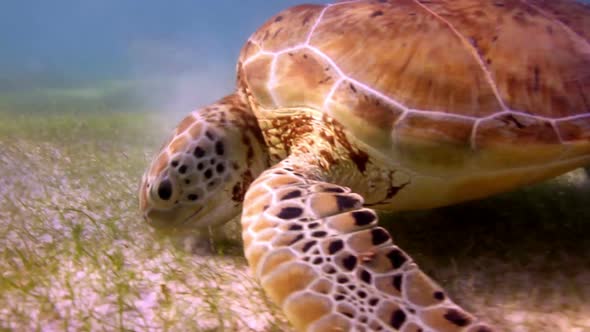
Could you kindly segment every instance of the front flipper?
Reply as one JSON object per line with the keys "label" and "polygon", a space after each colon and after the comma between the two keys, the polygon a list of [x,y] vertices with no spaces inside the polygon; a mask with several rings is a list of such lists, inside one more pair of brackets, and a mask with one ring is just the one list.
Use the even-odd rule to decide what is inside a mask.
{"label": "front flipper", "polygon": [[475,318],[453,303],[439,286],[423,273],[405,252],[394,245],[387,231],[377,225],[378,218],[374,211],[363,207],[363,198],[346,188],[317,180],[314,176],[297,172],[286,161],[262,174],[251,186],[246,194],[242,219],[243,235],[246,257],[253,272],[270,298],[279,305],[298,331],[492,331],[489,327],[477,322]]}

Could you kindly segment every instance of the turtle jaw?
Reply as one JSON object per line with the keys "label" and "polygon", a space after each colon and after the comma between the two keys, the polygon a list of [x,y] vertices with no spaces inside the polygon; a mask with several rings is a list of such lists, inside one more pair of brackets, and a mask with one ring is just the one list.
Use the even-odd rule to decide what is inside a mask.
{"label": "turtle jaw", "polygon": [[[220,225],[234,218],[240,213],[241,207],[241,202],[236,202],[231,199],[232,182],[227,183],[223,188],[219,188],[205,199],[195,202],[184,200],[177,200],[180,196],[177,182],[173,175],[171,178],[165,171],[160,179],[148,181],[149,175],[144,175],[140,188],[140,209],[144,219],[147,224],[157,229],[192,229]],[[162,186],[163,182],[165,188],[169,183],[170,189],[170,197],[166,196],[167,200],[162,200]],[[150,187],[148,183],[152,184]]]}
{"label": "turtle jaw", "polygon": [[[204,205],[190,205],[168,209],[148,209],[144,216],[145,221],[152,227],[156,229],[188,229],[203,228],[220,225],[232,219],[239,214],[239,208],[232,208],[222,204],[210,204]],[[221,200],[214,200],[218,202]]]}
{"label": "turtle jaw", "polygon": [[150,209],[144,214],[144,218],[147,223],[151,226],[158,229],[181,228],[191,220],[195,219],[204,208],[200,207],[195,211],[182,211],[183,209],[174,208],[165,210],[166,209]]}

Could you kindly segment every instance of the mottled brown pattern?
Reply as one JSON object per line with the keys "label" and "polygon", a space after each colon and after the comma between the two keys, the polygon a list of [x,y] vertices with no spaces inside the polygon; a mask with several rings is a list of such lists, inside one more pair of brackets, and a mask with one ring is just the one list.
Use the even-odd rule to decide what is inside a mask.
{"label": "mottled brown pattern", "polygon": [[372,94],[361,87],[357,87],[354,83],[347,81],[343,81],[335,91],[330,102],[327,106],[327,111],[332,114],[338,109],[346,110],[350,115],[361,119],[369,124],[382,130],[387,131],[391,129],[393,124],[404,111],[392,105],[387,103],[383,100]]}
{"label": "mottled brown pattern", "polygon": [[352,145],[346,136],[343,126],[335,120],[324,114],[323,123],[327,124],[333,133],[335,137],[337,142],[346,150],[349,158],[356,166],[359,172],[364,173],[367,167],[370,158],[368,154],[364,151],[357,148]]}
{"label": "mottled brown pattern", "polygon": [[[395,99],[412,108],[479,116],[491,114],[501,109],[499,104],[477,61],[459,38],[448,29],[445,24],[423,9],[416,2],[409,0],[379,3],[364,1],[339,5],[328,9],[311,39],[311,44],[318,48],[335,61],[346,74]],[[383,15],[370,17],[376,11],[382,11]]]}
{"label": "mottled brown pattern", "polygon": [[319,152],[322,157],[323,158],[330,164],[334,164],[336,163],[336,159],[329,150],[320,150]]}
{"label": "mottled brown pattern", "polygon": [[550,122],[539,120],[529,117],[514,115],[506,115],[484,120],[479,125],[476,132],[475,143],[477,147],[484,147],[497,145],[526,144],[538,143],[541,144],[560,144],[559,138],[554,128]]}
{"label": "mottled brown pattern", "polygon": [[280,159],[284,158],[292,153],[292,148],[297,147],[297,153],[307,153],[311,152],[307,147],[317,148],[320,146],[325,146],[324,150],[319,148],[318,153],[323,157],[320,165],[326,169],[329,169],[345,159],[352,162],[361,173],[365,171],[370,158],[368,154],[352,144],[348,139],[341,124],[324,114],[321,121],[304,112],[301,112],[295,115],[285,116],[278,116],[269,120],[262,120],[261,125],[262,131],[271,153],[280,153],[274,157]]}
{"label": "mottled brown pattern", "polygon": [[242,181],[236,183],[232,189],[232,200],[236,202],[243,202],[245,194],[249,187],[252,182],[253,182],[254,178],[250,170],[246,169],[242,174],[241,177]]}
{"label": "mottled brown pattern", "polygon": [[307,134],[313,132],[313,118],[309,115],[303,114],[292,116],[283,116],[272,119],[272,128],[275,129],[271,132],[267,131],[263,133],[264,135],[271,144],[274,139],[278,139],[280,143],[287,155],[290,153],[291,149],[295,144],[298,139],[302,138]]}
{"label": "mottled brown pattern", "polygon": [[[237,126],[240,130],[243,144],[244,143],[251,139],[255,139],[258,146],[265,146],[265,142],[256,117],[249,111],[248,106],[240,96],[236,94],[232,94],[220,100],[218,103],[232,105],[227,110],[227,112],[220,112],[220,117],[219,122],[222,124],[227,121],[233,126]],[[252,144],[247,144],[251,147],[252,147]],[[229,119],[224,119],[229,116]]]}
{"label": "mottled brown pattern", "polygon": [[559,129],[562,139],[567,142],[579,140],[585,140],[590,141],[590,116],[586,117],[577,119],[566,120],[557,122],[557,128]]}
{"label": "mottled brown pattern", "polygon": [[334,146],[335,143],[334,136],[330,133],[326,131],[320,131],[319,136],[320,134],[320,137],[328,142],[330,146]]}
{"label": "mottled brown pattern", "polygon": [[228,111],[239,117],[236,115],[240,114],[239,118],[243,120],[241,123],[231,123],[241,128],[242,138],[242,142],[248,145],[247,160],[247,165],[249,168],[252,164],[254,157],[261,158],[265,158],[264,162],[268,164],[268,158],[267,151],[263,151],[262,155],[254,156],[254,149],[251,140],[254,139],[256,140],[256,146],[265,147],[266,143],[263,135],[258,125],[257,119],[249,112],[244,112],[239,108],[232,108]]}
{"label": "mottled brown pattern", "polygon": [[324,61],[314,53],[306,49],[284,53],[277,58],[276,69],[274,77],[276,84],[271,85],[271,91],[275,94],[277,105],[284,107],[306,106],[321,109],[326,98],[337,77],[337,74],[328,63]]}
{"label": "mottled brown pattern", "polygon": [[316,5],[300,5],[286,10],[267,21],[250,39],[261,46],[264,50],[274,52],[282,50],[295,44],[299,44],[304,43],[312,27],[324,6]]}
{"label": "mottled brown pattern", "polygon": [[399,185],[394,185],[394,181],[397,176],[395,171],[389,171],[388,178],[389,188],[386,189],[385,197],[375,202],[366,202],[364,206],[371,207],[377,207],[387,205],[391,203],[393,198],[402,190],[407,186],[411,184],[411,179]]}
{"label": "mottled brown pattern", "polygon": [[[462,35],[470,41],[490,72],[503,100],[508,108],[527,112],[548,117],[560,117],[588,112],[590,108],[583,100],[588,97],[590,85],[590,46],[586,40],[570,31],[568,16],[563,15],[560,21],[533,6],[527,4],[538,3],[544,7],[543,1],[517,1],[513,0],[487,1],[464,0],[462,1],[432,1],[424,6],[439,15]],[[568,1],[551,1],[562,3],[553,7],[560,7],[560,12],[571,12],[574,7],[579,11],[574,17],[590,16],[590,9],[586,6],[576,5]],[[587,29],[577,18],[575,22],[581,31]]]}

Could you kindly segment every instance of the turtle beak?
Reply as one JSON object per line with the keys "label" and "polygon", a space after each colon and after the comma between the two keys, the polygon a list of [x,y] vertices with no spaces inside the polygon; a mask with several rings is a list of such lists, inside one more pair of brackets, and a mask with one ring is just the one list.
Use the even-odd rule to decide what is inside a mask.
{"label": "turtle beak", "polygon": [[151,226],[157,229],[170,228],[178,228],[189,227],[193,224],[192,221],[201,219],[200,213],[204,211],[204,207],[198,207],[195,211],[194,207],[190,208],[177,208],[166,210],[150,209],[144,216],[147,223]]}
{"label": "turtle beak", "polygon": [[202,206],[179,206],[174,204],[176,197],[174,197],[175,189],[172,181],[165,175],[161,178],[157,180],[148,181],[148,176],[144,174],[140,187],[140,210],[145,221],[151,226],[155,228],[165,228],[176,227],[198,216],[199,212],[202,210]]}

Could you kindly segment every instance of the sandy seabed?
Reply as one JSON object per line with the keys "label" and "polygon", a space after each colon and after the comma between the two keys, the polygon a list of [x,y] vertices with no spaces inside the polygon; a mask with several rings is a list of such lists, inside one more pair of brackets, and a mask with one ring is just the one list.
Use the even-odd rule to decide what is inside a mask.
{"label": "sandy seabed", "polygon": [[[197,254],[185,246],[196,234],[170,236],[155,232],[144,224],[137,212],[136,188],[144,167],[173,124],[159,126],[160,120],[152,114],[103,114],[47,116],[43,118],[0,114],[0,314],[0,330],[29,331],[289,331],[284,317],[271,305],[249,273],[239,245],[239,225],[230,223],[225,231],[234,242],[218,246],[215,255]],[[589,181],[582,169],[553,181],[489,199],[442,209],[384,216],[382,220],[400,246],[408,251],[422,267],[445,287],[456,301],[486,320],[510,331],[590,331],[590,226]]]}

